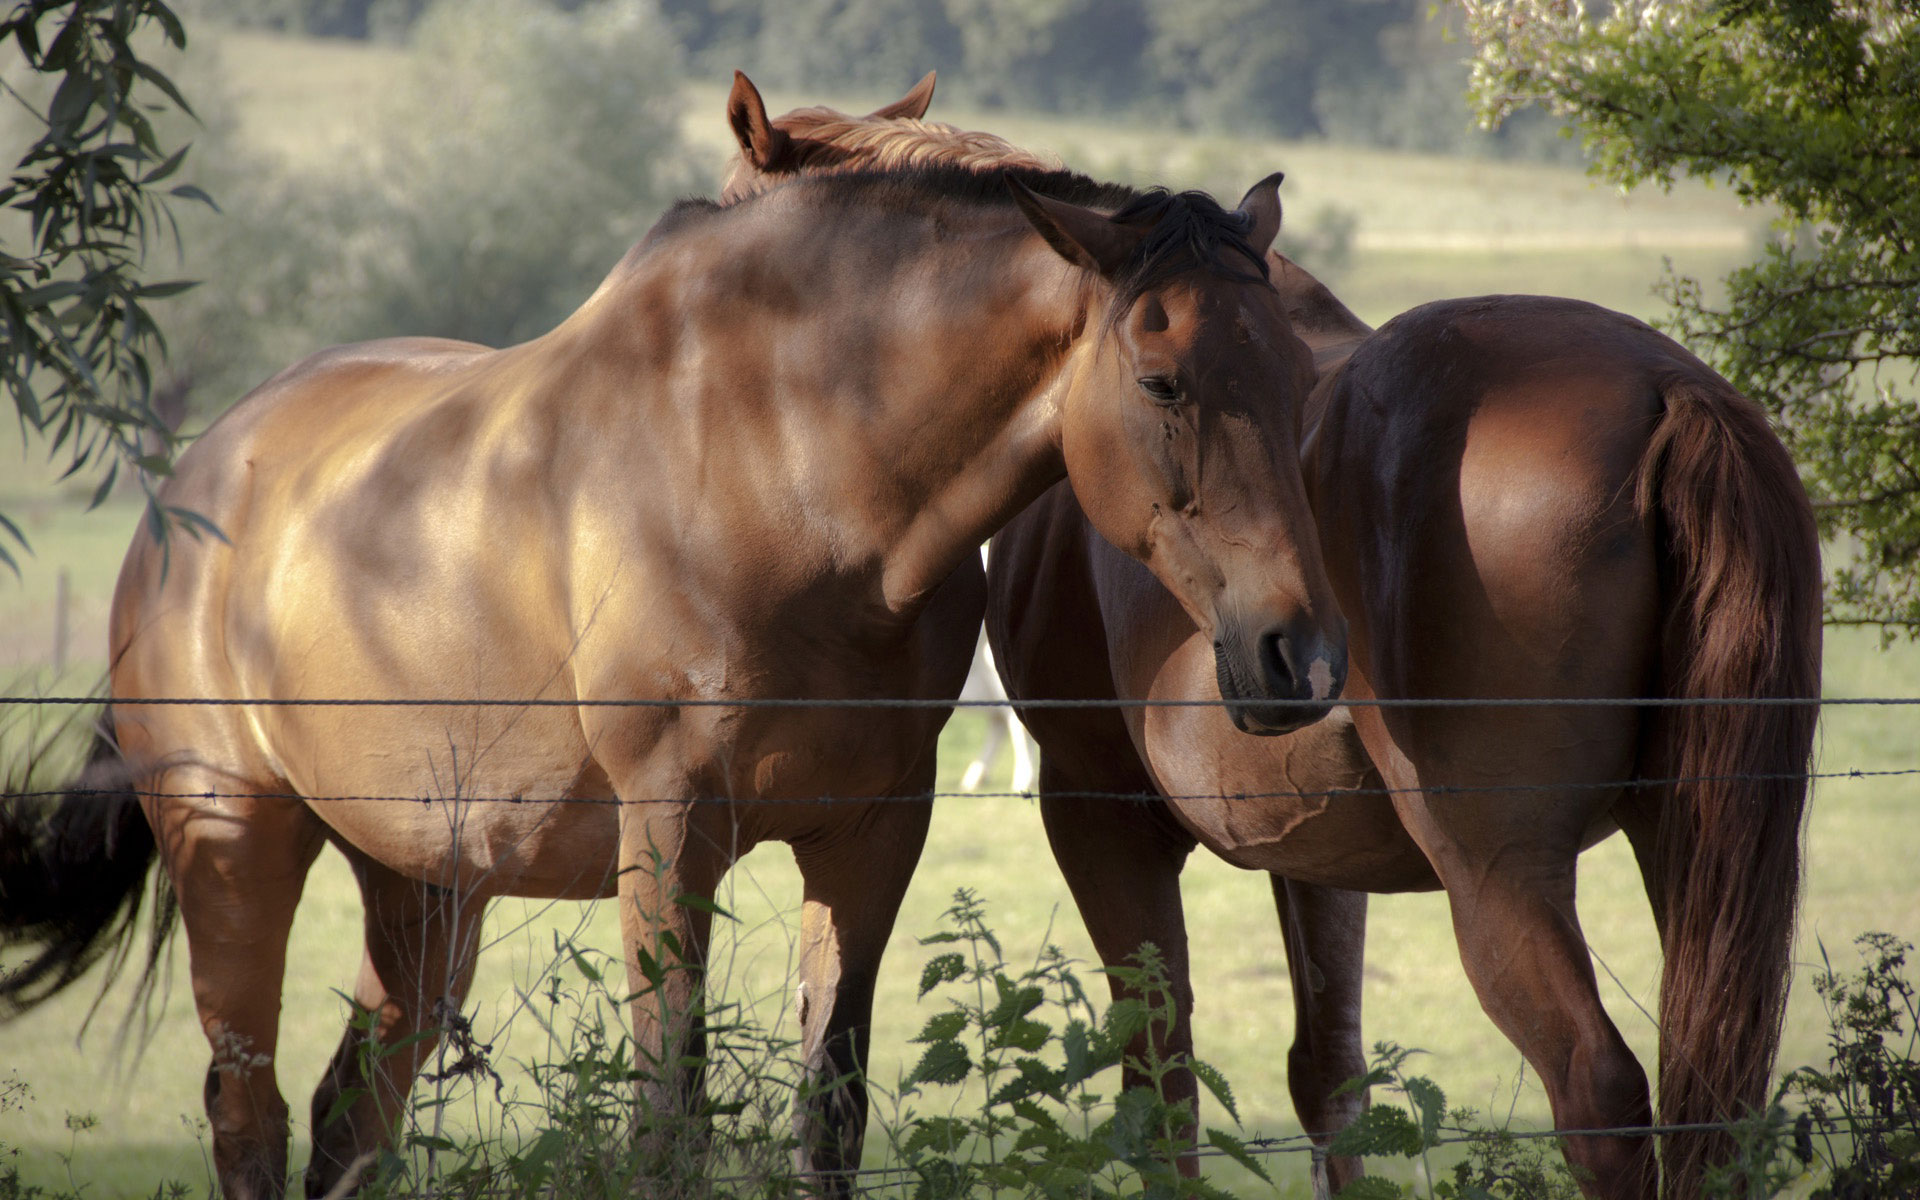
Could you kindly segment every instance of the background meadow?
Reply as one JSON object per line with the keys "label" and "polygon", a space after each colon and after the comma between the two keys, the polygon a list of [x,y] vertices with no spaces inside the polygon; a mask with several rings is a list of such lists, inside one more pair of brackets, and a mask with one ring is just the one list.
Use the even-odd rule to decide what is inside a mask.
{"label": "background meadow", "polygon": [[[202,109],[204,166],[225,212],[188,217],[183,257],[162,272],[201,279],[172,332],[187,429],[197,428],[270,370],[329,342],[384,332],[445,332],[444,323],[480,319],[451,301],[520,282],[565,312],[672,195],[714,188],[732,150],[723,119],[725,72],[661,58],[660,79],[627,80],[634,106],[581,118],[560,140],[597,161],[558,182],[601,216],[585,231],[558,217],[527,219],[552,193],[520,196],[531,146],[568,112],[569,91],[493,105],[487,90],[527,84],[497,75],[453,87],[439,71],[526,58],[531,79],[564,43],[522,39],[500,47],[473,31],[425,29],[413,45],[325,40],[203,25],[176,76]],[[1628,196],[1592,184],[1577,166],[1490,156],[1454,156],[1175,128],[1138,116],[1021,116],[944,77],[931,116],[1050,151],[1087,174],[1211,189],[1230,199],[1269,170],[1285,169],[1289,235],[1363,318],[1376,323],[1427,299],[1507,290],[1572,295],[1652,318],[1663,264],[1709,279],[1748,257],[1768,218],[1703,185]],[[143,1053],[114,1045],[119,1004],[109,995],[84,1042],[75,1039],[93,997],[87,986],[0,1030],[0,1078],[25,1081],[32,1099],[0,1120],[28,1183],[85,1185],[88,1197],[145,1195],[164,1177],[201,1187],[207,1176],[198,1126],[207,1048],[193,1016],[182,950],[172,964],[172,1001]],[[1011,960],[1033,957],[1049,942],[1085,963],[1093,957],[1028,799],[1006,795],[944,799],[892,944],[878,1002],[871,1078],[885,1088],[913,1061],[908,1040],[931,1012],[913,994],[927,934],[960,886],[980,893]],[[15,693],[72,694],[99,679],[113,577],[140,510],[128,495],[86,512],[87,486],[59,483],[42,449],[0,434],[0,508],[20,522],[35,548],[21,579],[0,579],[0,675]],[[1266,880],[1201,855],[1190,861],[1184,888],[1193,946],[1199,1050],[1233,1081],[1250,1135],[1295,1132],[1283,1069],[1291,1031],[1290,986]],[[1459,1103],[1544,1126],[1545,1096],[1479,1008],[1460,970],[1440,895],[1374,898],[1368,952],[1367,1033],[1430,1052],[1417,1064]],[[1919,941],[1920,776],[1822,779],[1808,835],[1808,888],[1798,956],[1802,983],[1825,947],[1849,964],[1854,933],[1879,928]],[[326,852],[310,879],[290,954],[279,1063],[300,1140],[309,1095],[343,1027],[343,1000],[359,960],[359,903],[342,859]],[[511,1064],[546,1050],[546,1034],[520,1010],[551,968],[555,934],[618,954],[614,907],[508,901],[494,905],[473,1001],[476,1030],[513,1088],[525,1085]],[[789,853],[778,844],[753,851],[728,878],[713,974],[718,991],[778,1029],[788,1018],[800,889]],[[1617,837],[1583,859],[1580,903],[1609,1010],[1645,1063],[1652,1061],[1658,947],[1629,851]],[[1822,772],[1920,769],[1912,708],[1832,708],[1821,727]],[[1825,689],[1829,696],[1920,695],[1920,655],[1860,631],[1830,631]],[[1789,1019],[1783,1065],[1820,1061],[1825,1027],[1810,987],[1798,987]],[[771,110],[824,101],[860,112],[896,94],[874,86],[846,91],[766,88]],[[982,717],[962,712],[942,741],[941,788],[952,791],[982,734]],[[44,712],[0,709],[0,759],[16,760]],[[480,337],[529,336],[549,317],[536,306],[486,316]],[[615,86],[621,65],[611,51],[572,65],[571,87]],[[438,206],[474,203],[491,188],[503,194],[478,226],[456,226]],[[54,677],[57,580],[68,579],[66,671]],[[607,45],[652,46],[657,31],[607,26]],[[1306,1195],[1304,1162],[1282,1160],[1283,1193]],[[986,788],[1004,787],[1004,760]]]}

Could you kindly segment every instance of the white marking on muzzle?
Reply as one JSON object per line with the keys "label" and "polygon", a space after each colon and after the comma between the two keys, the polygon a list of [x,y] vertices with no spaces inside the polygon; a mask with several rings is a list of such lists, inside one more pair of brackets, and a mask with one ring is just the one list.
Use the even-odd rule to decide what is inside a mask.
{"label": "white marking on muzzle", "polygon": [[1324,656],[1313,659],[1308,672],[1308,678],[1312,691],[1312,698],[1316,700],[1332,699],[1334,680],[1330,660]]}

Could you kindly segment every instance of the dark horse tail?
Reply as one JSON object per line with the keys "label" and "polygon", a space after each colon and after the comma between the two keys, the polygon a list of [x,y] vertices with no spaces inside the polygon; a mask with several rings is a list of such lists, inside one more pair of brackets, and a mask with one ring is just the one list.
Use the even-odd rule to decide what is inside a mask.
{"label": "dark horse tail", "polygon": [[[1764,1107],[1784,1016],[1800,880],[1800,857],[1817,707],[1703,704],[1652,709],[1641,777],[1675,782],[1650,785],[1640,797],[1657,805],[1657,832],[1635,840],[1665,951],[1660,1007],[1659,1117],[1662,1124],[1718,1123]],[[1643,462],[1638,501],[1660,528],[1662,553],[1662,696],[1676,699],[1813,698],[1820,685],[1822,596],[1818,540],[1812,510],[1790,458],[1759,406],[1704,369],[1663,380],[1664,411]],[[1707,1164],[1731,1157],[1732,1138],[1718,1133],[1668,1135],[1661,1140],[1666,1200],[1693,1200]]]}
{"label": "dark horse tail", "polygon": [[164,872],[151,872],[157,854],[154,837],[108,727],[100,726],[80,778],[54,799],[19,794],[0,797],[0,951],[26,951],[26,960],[0,972],[0,1020],[16,1016],[61,992],[105,955],[109,962],[102,993],[127,965],[139,936],[140,916],[150,889],[153,895],[146,936],[146,957],[132,997],[133,1012],[144,1012],[158,982],[163,954],[176,923],[177,908]]}

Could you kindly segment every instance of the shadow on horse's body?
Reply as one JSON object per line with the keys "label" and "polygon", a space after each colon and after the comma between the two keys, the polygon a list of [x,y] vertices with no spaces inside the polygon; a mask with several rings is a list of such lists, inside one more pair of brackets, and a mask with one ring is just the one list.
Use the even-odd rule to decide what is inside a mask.
{"label": "shadow on horse's body", "polygon": [[[278,1195],[286,1178],[288,1122],[274,1063],[286,938],[306,872],[325,843],[347,855],[366,898],[366,955],[355,994],[387,1048],[365,1078],[364,1032],[350,1028],[314,1101],[309,1192],[325,1192],[387,1139],[437,1027],[469,983],[485,899],[505,895],[620,897],[646,1109],[683,1113],[699,1088],[698,972],[708,933],[707,899],[734,858],[764,839],[791,843],[805,883],[799,1010],[810,1087],[796,1107],[803,1168],[833,1190],[860,1158],[870,1001],[881,952],[926,833],[942,708],[753,707],[759,699],[952,699],[965,675],[983,605],[979,542],[1057,479],[1073,478],[1111,538],[1140,552],[1216,633],[1241,724],[1280,732],[1325,713],[1336,691],[1278,666],[1289,654],[1344,663],[1344,634],[1312,541],[1288,548],[1307,518],[1297,462],[1297,415],[1271,397],[1304,399],[1312,369],[1259,265],[1280,224],[1272,180],[1230,214],[1203,197],[1137,193],[1057,172],[918,171],[804,182],[724,208],[692,201],[665,217],[577,313],[545,337],[505,350],[414,338],[316,354],[253,392],[186,452],[162,498],[214,520],[231,541],[137,538],[125,562],[112,613],[112,726],[135,775],[113,812],[118,836],[76,845],[69,835],[106,809],[92,794],[62,801],[35,853],[8,853],[0,899],[41,891],[113,864],[115,893],[77,918],[11,920],[6,939],[41,949],[0,991],[14,1008],[45,997],[126,929],[155,850],[180,900],[199,1015],[215,1054],[205,1093],[220,1187],[232,1198]],[[141,703],[162,697],[454,701],[375,707]]]}
{"label": "shadow on horse's body", "polygon": [[[1487,1012],[1540,1074],[1560,1128],[1633,1127],[1651,1120],[1646,1078],[1602,1008],[1573,906],[1577,853],[1620,827],[1630,837],[1663,938],[1661,1120],[1721,1121],[1763,1101],[1784,1004],[1813,709],[1568,707],[1338,710],[1325,721],[1279,739],[1245,739],[1210,708],[1030,709],[1023,714],[1043,748],[1041,807],[1050,840],[1104,962],[1115,964],[1151,940],[1168,959],[1182,1018],[1167,1050],[1190,1050],[1190,984],[1177,875],[1195,844],[1272,877],[1297,1006],[1288,1083],[1305,1129],[1323,1134],[1346,1124],[1365,1100],[1334,1089],[1363,1070],[1359,1012],[1367,891],[1447,889],[1463,964]],[[1506,295],[1424,305],[1374,333],[1305,270],[1273,253],[1268,267],[1321,378],[1306,411],[1303,458],[1323,552],[1353,633],[1352,697],[1365,698],[1813,697],[1819,684],[1819,563],[1810,509],[1790,461],[1759,410],[1683,349],[1638,321],[1583,302]],[[1217,696],[1210,641],[1172,595],[1092,529],[1069,487],[1057,485],[994,539],[987,632],[1014,699],[1181,699]],[[737,81],[731,110],[744,155],[730,188],[800,170],[992,155],[996,138],[919,122],[925,108],[862,119],[812,108],[772,121]],[[1657,1179],[1647,1138],[1596,1136],[1566,1143],[1598,1196],[1650,1197]],[[1691,1196],[1725,1138],[1668,1137],[1668,1192]],[[1358,1161],[1334,1159],[1316,1187],[1342,1186],[1360,1173]],[[1165,803],[1117,803],[1073,794],[1156,791]]]}

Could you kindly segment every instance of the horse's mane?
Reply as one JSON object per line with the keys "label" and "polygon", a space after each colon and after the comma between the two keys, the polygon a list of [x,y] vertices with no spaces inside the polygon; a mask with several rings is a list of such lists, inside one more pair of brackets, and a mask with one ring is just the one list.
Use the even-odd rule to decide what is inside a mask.
{"label": "horse's mane", "polygon": [[1113,294],[1110,317],[1125,313],[1149,290],[1180,274],[1203,269],[1246,282],[1269,283],[1265,260],[1247,241],[1248,218],[1223,208],[1203,191],[1173,192],[1158,188],[1141,191],[1122,184],[1104,183],[1064,169],[1013,165],[993,156],[976,166],[948,160],[944,155],[931,162],[886,169],[871,167],[797,175],[782,186],[722,205],[706,199],[683,200],[670,209],[628,256],[628,262],[691,229],[772,203],[811,202],[841,206],[852,203],[899,213],[923,211],[930,196],[985,207],[1013,207],[1014,201],[1008,180],[1017,180],[1037,194],[1069,203],[1109,211],[1116,223],[1146,227],[1146,234],[1127,263],[1109,280]]}
{"label": "horse's mane", "polygon": [[824,106],[797,109],[780,118],[779,125],[798,140],[796,167],[805,170],[895,170],[944,164],[975,169],[1017,167],[1039,170],[1059,170],[1064,165],[1056,159],[1035,154],[990,133],[962,130],[945,123],[903,118],[854,117]]}
{"label": "horse's mane", "polygon": [[[1015,177],[1039,194],[1077,204],[1112,209],[1115,221],[1151,227],[1133,262],[1116,277],[1114,314],[1125,313],[1144,292],[1173,276],[1202,266],[1253,282],[1270,282],[1266,260],[1247,243],[1245,221],[1201,192],[1138,191],[1121,185],[1100,183],[1066,170],[1057,160],[1035,154],[991,133],[962,130],[949,124],[903,117],[851,116],[824,105],[792,110],[775,123],[795,141],[787,170],[748,177],[753,192],[723,194],[722,205],[734,205],[775,187],[800,180],[833,177],[907,181],[906,187],[932,186],[945,195],[977,201],[1007,201],[1006,176]],[[1253,270],[1235,269],[1227,250],[1243,255]]]}
{"label": "horse's mane", "polygon": [[1139,190],[1123,184],[1101,182],[1068,170],[1010,166],[996,162],[979,168],[942,162],[890,171],[860,170],[799,177],[779,191],[816,188],[851,193],[864,202],[884,210],[908,212],[923,208],[929,194],[980,206],[1014,206],[1008,180],[1017,180],[1039,195],[1078,205],[1108,210],[1116,223],[1146,227],[1147,233],[1127,263],[1109,280],[1115,298],[1109,313],[1122,314],[1151,289],[1180,274],[1201,269],[1242,281],[1269,284],[1265,259],[1248,243],[1249,219],[1225,208],[1199,190],[1175,193],[1159,188]]}

